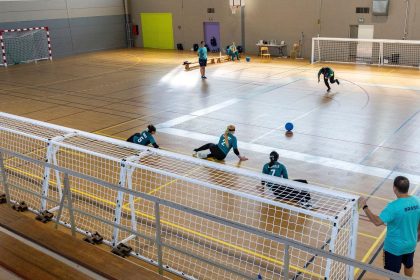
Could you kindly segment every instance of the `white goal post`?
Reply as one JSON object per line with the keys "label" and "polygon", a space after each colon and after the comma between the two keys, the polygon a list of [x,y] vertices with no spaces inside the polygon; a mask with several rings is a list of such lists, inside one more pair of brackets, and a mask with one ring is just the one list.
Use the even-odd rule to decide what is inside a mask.
{"label": "white goal post", "polygon": [[0,43],[2,59],[0,61],[0,66],[5,66],[22,63],[24,63],[42,60],[52,60],[51,42],[48,27],[32,27],[28,28],[23,28],[0,30]]}
{"label": "white goal post", "polygon": [[[312,253],[229,225],[229,221],[257,231],[290,239],[310,247],[354,259],[356,252],[358,217],[357,196],[334,190],[266,175],[248,170],[220,164],[175,153],[148,147],[22,117],[0,112],[0,173],[4,176],[0,183],[0,193],[5,192],[12,201],[24,201],[31,210],[38,213],[47,210],[56,215],[66,187],[71,189],[74,212],[73,222],[67,213],[59,221],[67,226],[74,225],[79,233],[88,234],[98,231],[103,237],[106,244],[113,246],[123,242],[134,249],[132,255],[190,279],[256,279],[259,274],[264,279],[280,279],[285,275],[290,279],[324,279],[341,280],[354,279],[353,267],[341,262]],[[306,195],[315,209],[302,208],[298,202]],[[125,193],[119,189],[140,192],[144,197]],[[67,176],[50,165],[73,172]],[[192,211],[199,211],[205,215],[191,215]],[[153,203],[147,197],[152,197],[157,201]],[[43,162],[45,167],[34,162]],[[241,277],[231,272],[236,271]]]}
{"label": "white goal post", "polygon": [[412,40],[398,40],[376,39],[361,39],[339,38],[315,37],[312,40],[311,63],[321,62],[342,63],[365,64],[384,66],[411,67],[420,68],[420,41]]}

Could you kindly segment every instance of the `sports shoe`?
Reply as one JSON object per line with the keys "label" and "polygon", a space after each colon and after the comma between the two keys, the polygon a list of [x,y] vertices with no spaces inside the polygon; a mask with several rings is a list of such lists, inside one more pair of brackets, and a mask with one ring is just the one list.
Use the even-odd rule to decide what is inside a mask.
{"label": "sports shoe", "polygon": [[207,77],[206,76],[202,76],[202,79],[207,79]]}
{"label": "sports shoe", "polygon": [[340,84],[340,83],[337,79],[336,81],[339,86]]}
{"label": "sports shoe", "polygon": [[328,87],[327,92],[330,92],[331,90],[331,88],[329,88]]}
{"label": "sports shoe", "polygon": [[298,205],[301,207],[307,210],[313,210],[314,208],[310,202],[308,201],[300,201],[299,200]]}

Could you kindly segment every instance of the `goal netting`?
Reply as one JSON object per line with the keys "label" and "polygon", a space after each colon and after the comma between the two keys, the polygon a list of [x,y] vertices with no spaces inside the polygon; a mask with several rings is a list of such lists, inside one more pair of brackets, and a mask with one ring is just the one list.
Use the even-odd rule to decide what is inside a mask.
{"label": "goal netting", "polygon": [[[85,234],[99,232],[111,247],[121,242],[133,248],[133,256],[156,265],[161,258],[164,269],[190,279],[256,279],[259,274],[264,279],[281,279],[288,262],[288,279],[353,279],[353,269],[343,264],[294,247],[287,248],[281,243],[252,232],[239,229],[228,224],[234,222],[262,232],[285,237],[315,248],[354,258],[356,249],[358,216],[357,205],[358,197],[337,191],[279,178],[161,150],[146,147],[114,139],[4,113],[0,113],[0,151],[5,167],[8,189],[12,201],[25,201],[33,212],[48,210],[56,214],[63,191],[63,173],[32,162],[28,157],[95,178],[96,182],[69,174],[69,182],[73,198],[74,219],[78,232]],[[198,216],[168,204],[156,208],[156,204],[144,198],[118,191],[99,182],[105,182],[154,197],[207,215]],[[69,227],[72,217],[66,211],[59,222]],[[303,208],[300,203],[304,198],[312,204],[313,209]],[[154,242],[157,231],[160,238],[159,242]],[[6,187],[0,183],[0,192]]]}
{"label": "goal netting", "polygon": [[367,64],[385,66],[414,67],[420,67],[420,41],[406,40],[365,39],[334,38],[318,37],[312,38],[312,50],[311,63],[320,62],[344,63]]}
{"label": "goal netting", "polygon": [[0,61],[0,65],[4,66],[16,64],[25,63],[48,59],[52,60],[51,45],[48,27],[35,27],[33,28],[28,28],[4,30],[0,30],[0,43],[2,54],[2,60]]}

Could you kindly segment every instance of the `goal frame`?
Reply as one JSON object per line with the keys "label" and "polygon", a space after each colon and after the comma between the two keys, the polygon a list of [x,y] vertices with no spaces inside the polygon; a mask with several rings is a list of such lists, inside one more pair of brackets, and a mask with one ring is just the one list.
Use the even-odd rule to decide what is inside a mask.
{"label": "goal frame", "polygon": [[49,57],[47,58],[36,59],[35,61],[49,59],[47,60],[52,60],[52,54],[51,41],[50,37],[49,28],[46,26],[42,27],[32,27],[26,28],[6,29],[0,30],[0,44],[2,55],[2,57],[0,65],[1,66],[7,67],[8,66],[6,52],[6,47],[4,42],[3,33],[19,32],[26,31],[41,30],[45,30],[46,32],[48,47],[48,51]]}
{"label": "goal frame", "polygon": [[[420,40],[403,40],[381,39],[362,39],[352,38],[320,37],[312,37],[311,60],[311,64],[319,62],[324,62],[346,64],[363,64],[380,66],[397,67],[417,68],[420,69],[420,53],[418,61],[414,64],[389,64],[385,63],[386,57],[384,53],[384,44],[390,44],[413,45],[418,45],[420,48]],[[321,54],[320,41],[345,42],[366,43],[379,44],[378,61],[377,63],[366,63],[355,61],[356,62],[323,59]]]}

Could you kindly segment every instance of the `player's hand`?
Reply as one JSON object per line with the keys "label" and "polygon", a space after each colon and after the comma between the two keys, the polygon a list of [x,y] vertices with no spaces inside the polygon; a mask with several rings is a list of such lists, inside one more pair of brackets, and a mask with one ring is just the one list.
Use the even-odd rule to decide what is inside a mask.
{"label": "player's hand", "polygon": [[359,208],[361,208],[366,205],[367,199],[364,197],[360,197],[358,203]]}
{"label": "player's hand", "polygon": [[240,161],[244,161],[248,160],[248,158],[244,156],[240,156],[239,159]]}

